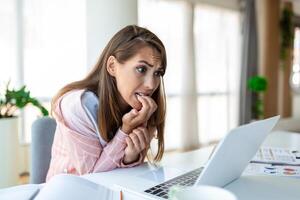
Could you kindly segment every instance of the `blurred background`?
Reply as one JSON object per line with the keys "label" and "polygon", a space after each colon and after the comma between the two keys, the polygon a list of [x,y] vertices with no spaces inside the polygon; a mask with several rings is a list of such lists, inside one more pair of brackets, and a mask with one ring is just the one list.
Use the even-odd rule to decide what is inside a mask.
{"label": "blurred background", "polygon": [[[168,60],[167,72],[164,78],[167,97],[167,118],[165,138],[166,152],[186,151],[215,144],[232,128],[251,121],[280,114],[282,118],[277,128],[292,131],[300,131],[300,1],[273,0],[114,0],[0,0],[0,94],[3,99],[8,82],[10,88],[18,89],[26,84],[26,90],[50,111],[50,101],[54,94],[66,84],[83,78],[96,62],[102,50],[113,35],[120,29],[129,24],[136,24],[149,29],[156,34],[165,44]],[[0,116],[0,187],[26,183],[30,174],[31,125],[41,114],[37,108],[31,105],[16,111],[13,125],[7,125],[8,118]],[[18,178],[3,180],[4,174]]]}

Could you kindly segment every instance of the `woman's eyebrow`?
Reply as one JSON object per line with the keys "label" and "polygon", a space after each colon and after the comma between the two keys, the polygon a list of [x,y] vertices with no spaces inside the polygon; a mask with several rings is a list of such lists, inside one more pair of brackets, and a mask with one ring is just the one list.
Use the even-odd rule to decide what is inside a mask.
{"label": "woman's eyebrow", "polygon": [[146,61],[145,60],[141,60],[138,62],[143,63],[151,67],[153,67],[153,65],[152,65]]}
{"label": "woman's eyebrow", "polygon": [[[141,60],[138,62],[143,63],[149,66],[149,67],[153,67],[155,65],[152,65],[146,61],[145,60]],[[165,68],[161,67],[157,70],[165,70],[163,69]]]}

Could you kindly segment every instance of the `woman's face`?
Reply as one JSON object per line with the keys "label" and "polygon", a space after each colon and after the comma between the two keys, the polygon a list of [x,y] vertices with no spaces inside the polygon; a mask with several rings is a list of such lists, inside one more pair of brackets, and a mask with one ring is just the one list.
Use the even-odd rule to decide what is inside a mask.
{"label": "woman's face", "polygon": [[161,66],[160,58],[157,51],[149,47],[142,47],[137,54],[122,64],[120,63],[112,56],[108,59],[107,65],[107,69],[110,74],[115,77],[118,91],[121,97],[122,109],[128,108],[129,106],[138,110],[140,110],[142,106],[138,100],[137,95],[153,96],[152,95],[158,87],[160,83],[161,78],[164,73],[164,69]]}

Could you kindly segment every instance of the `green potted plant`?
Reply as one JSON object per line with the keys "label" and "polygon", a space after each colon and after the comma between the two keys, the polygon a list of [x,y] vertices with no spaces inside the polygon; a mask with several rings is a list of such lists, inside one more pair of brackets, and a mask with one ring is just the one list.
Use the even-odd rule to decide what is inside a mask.
{"label": "green potted plant", "polygon": [[8,83],[3,93],[0,92],[0,149],[0,159],[6,161],[1,163],[0,168],[0,188],[5,187],[16,185],[18,182],[18,164],[19,160],[18,157],[20,149],[18,133],[19,132],[18,128],[19,123],[17,115],[19,110],[30,104],[31,104],[39,109],[43,116],[47,116],[49,114],[46,108],[45,109],[37,99],[30,96],[30,92],[26,90],[26,85],[17,90],[13,89],[9,89],[9,83]]}
{"label": "green potted plant", "polygon": [[249,78],[247,84],[249,90],[255,94],[255,100],[252,104],[252,117],[255,119],[262,119],[264,116],[263,93],[264,94],[267,89],[268,83],[266,78],[262,76],[253,76]]}
{"label": "green potted plant", "polygon": [[26,105],[31,104],[39,109],[43,116],[48,116],[49,114],[46,108],[45,109],[37,99],[30,96],[30,92],[26,90],[26,86],[21,87],[19,90],[9,89],[9,85],[8,83],[6,88],[5,93],[2,97],[0,95],[0,118],[9,118],[14,117],[17,110],[20,109],[24,108]]}

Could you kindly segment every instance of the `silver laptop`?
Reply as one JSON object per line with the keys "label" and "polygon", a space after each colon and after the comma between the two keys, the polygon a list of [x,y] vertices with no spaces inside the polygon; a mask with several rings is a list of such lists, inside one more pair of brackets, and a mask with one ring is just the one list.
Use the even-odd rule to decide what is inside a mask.
{"label": "silver laptop", "polygon": [[135,176],[131,177],[123,183],[117,186],[121,189],[133,193],[145,199],[168,199],[169,188],[175,185],[184,186],[202,185],[201,184],[223,187],[240,177],[245,168],[253,157],[268,134],[276,124],[280,117],[274,117],[244,125],[230,131],[221,142],[220,142],[205,166],[196,169],[178,176],[169,180],[162,182],[158,182],[142,180],[140,176]]}

